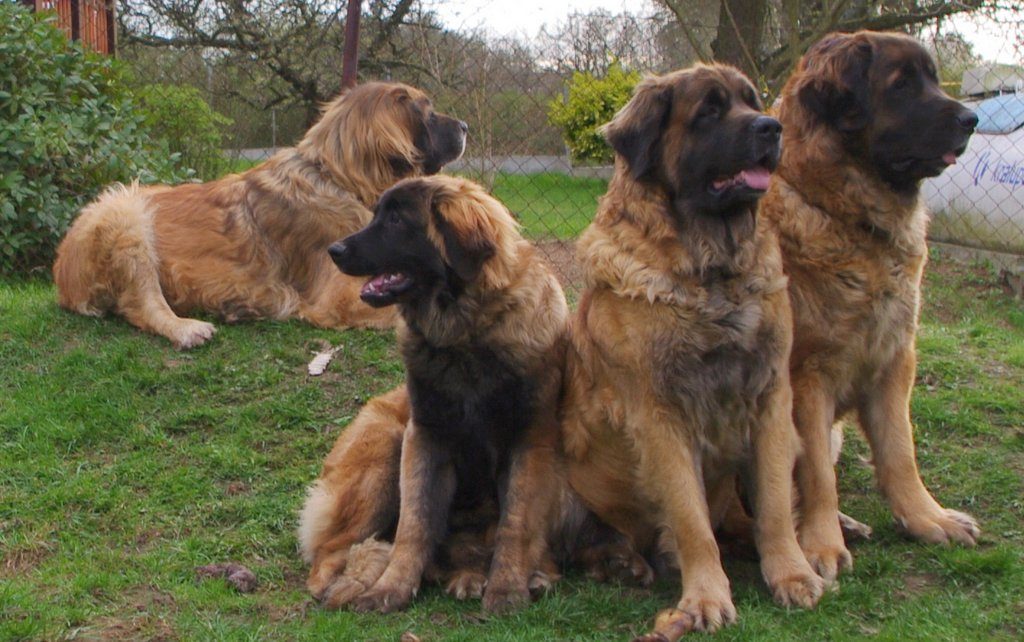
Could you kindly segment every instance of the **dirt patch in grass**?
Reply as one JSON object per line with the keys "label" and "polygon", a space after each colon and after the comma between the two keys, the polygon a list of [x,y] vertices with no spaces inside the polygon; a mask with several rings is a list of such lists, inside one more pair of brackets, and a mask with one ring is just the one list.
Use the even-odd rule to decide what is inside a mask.
{"label": "dirt patch in grass", "polygon": [[904,585],[902,589],[895,589],[894,594],[901,598],[912,598],[928,592],[934,588],[942,585],[942,580],[937,574],[927,573],[914,573],[903,576]]}
{"label": "dirt patch in grass", "polygon": [[563,287],[575,289],[581,289],[583,282],[583,275],[579,265],[575,258],[575,240],[552,240],[550,241],[539,241],[535,244],[541,254],[552,266]]}
{"label": "dirt patch in grass", "polygon": [[51,552],[46,546],[40,546],[24,547],[15,549],[4,553],[0,567],[0,577],[14,577],[23,575],[37,568],[44,560],[50,556]]}
{"label": "dirt patch in grass", "polygon": [[172,595],[148,586],[138,588],[135,593],[128,596],[126,610],[130,610],[133,614],[119,617],[109,616],[100,618],[81,632],[78,639],[89,640],[135,640],[144,639],[154,641],[176,640],[180,638],[165,620],[153,612],[163,610],[173,610],[177,605]]}
{"label": "dirt patch in grass", "polygon": [[135,537],[134,542],[136,551],[140,553],[150,550],[161,543],[163,539],[163,533],[156,529],[147,529],[138,533]]}
{"label": "dirt patch in grass", "polygon": [[997,277],[988,266],[976,263],[966,263],[950,258],[944,257],[940,260],[933,260],[927,265],[924,283],[924,304],[930,314],[943,324],[956,325],[962,321],[963,310],[962,301],[978,300],[995,296],[1013,296],[1013,291],[1005,282]]}

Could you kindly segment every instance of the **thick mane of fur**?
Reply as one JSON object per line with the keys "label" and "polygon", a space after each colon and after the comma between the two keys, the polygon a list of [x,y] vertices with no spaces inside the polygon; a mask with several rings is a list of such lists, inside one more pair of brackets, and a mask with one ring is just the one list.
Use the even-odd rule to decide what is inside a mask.
{"label": "thick mane of fur", "polygon": [[[426,96],[415,89],[403,85],[371,82],[347,90],[339,99],[327,104],[319,121],[310,129],[297,146],[299,154],[314,163],[321,164],[333,180],[355,194],[365,206],[371,207],[382,192],[402,176],[395,175],[393,163],[399,161],[413,168],[418,168],[422,161],[410,134],[415,124],[411,120],[413,103],[426,101]],[[352,167],[359,167],[359,171],[352,171]],[[352,137],[351,132],[360,132]]]}
{"label": "thick mane of fur", "polygon": [[606,195],[601,199],[594,223],[585,230],[578,242],[578,255],[591,288],[598,285],[610,287],[620,295],[670,303],[691,303],[701,280],[718,270],[727,274],[749,270],[757,257],[757,243],[754,236],[744,234],[727,246],[719,236],[720,231],[729,234],[729,228],[719,221],[708,221],[712,225],[702,226],[696,214],[685,217],[692,229],[680,230],[672,221],[671,204],[664,192],[655,186],[633,180],[620,159]]}

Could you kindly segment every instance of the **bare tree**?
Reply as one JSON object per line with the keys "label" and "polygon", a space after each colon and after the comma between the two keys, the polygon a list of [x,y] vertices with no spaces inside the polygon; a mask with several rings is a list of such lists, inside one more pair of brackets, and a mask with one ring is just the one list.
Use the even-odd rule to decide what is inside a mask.
{"label": "bare tree", "polygon": [[534,45],[538,61],[559,71],[580,71],[603,77],[613,62],[617,62],[627,68],[654,70],[671,64],[680,58],[680,52],[662,49],[659,34],[666,22],[664,16],[625,12],[616,14],[600,10],[591,12],[573,12],[561,23],[543,26]]}
{"label": "bare tree", "polygon": [[[925,25],[953,16],[991,12],[998,10],[1019,11],[1024,7],[1024,2],[997,0],[655,0],[673,18],[683,40],[690,44],[698,59],[727,62],[738,66],[769,92],[777,91],[803,53],[817,40],[832,31],[854,31],[860,29],[918,31]],[[693,15],[706,15],[710,9],[718,14],[711,24],[694,22]]]}
{"label": "bare tree", "polygon": [[[308,123],[316,119],[320,105],[339,91],[346,0],[145,0],[137,1],[119,0],[119,19],[123,43],[184,50],[202,50],[211,63],[231,68],[254,83],[263,85],[260,93],[247,92],[242,98],[263,109],[282,103],[298,101],[306,107]],[[402,66],[417,66],[416,60],[404,54],[398,32],[414,20],[419,23],[433,21],[432,14],[414,10],[416,0],[370,0],[366,5],[361,23],[360,61],[361,73],[372,76]]]}

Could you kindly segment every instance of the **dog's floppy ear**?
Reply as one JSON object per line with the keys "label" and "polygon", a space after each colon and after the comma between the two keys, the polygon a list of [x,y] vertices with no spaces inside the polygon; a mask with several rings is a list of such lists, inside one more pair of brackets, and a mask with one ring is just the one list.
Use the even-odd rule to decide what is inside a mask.
{"label": "dog's floppy ear", "polygon": [[661,133],[671,112],[672,87],[652,77],[644,80],[638,85],[631,100],[601,130],[614,151],[625,159],[633,177],[638,180],[648,176],[658,163],[658,152]]}
{"label": "dog's floppy ear", "polygon": [[854,34],[831,34],[812,46],[803,59],[805,67],[802,81],[795,91],[796,98],[811,117],[844,133],[851,133],[864,128],[870,121],[869,73],[873,55],[871,42]]}
{"label": "dog's floppy ear", "polygon": [[447,263],[459,279],[467,283],[474,281],[479,275],[486,261],[495,255],[496,249],[492,240],[487,237],[483,226],[474,223],[474,219],[480,216],[464,210],[476,205],[475,201],[465,199],[453,198],[442,190],[437,190],[431,198],[431,213],[434,227],[440,234],[444,246],[443,250]]}

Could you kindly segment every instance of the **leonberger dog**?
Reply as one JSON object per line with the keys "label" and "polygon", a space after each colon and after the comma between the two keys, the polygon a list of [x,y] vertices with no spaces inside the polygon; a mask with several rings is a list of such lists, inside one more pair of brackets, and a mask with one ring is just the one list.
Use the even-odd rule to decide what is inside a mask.
{"label": "leonberger dog", "polygon": [[792,420],[788,360],[793,331],[778,241],[756,218],[757,201],[767,188],[779,155],[780,123],[763,113],[755,88],[737,69],[723,65],[698,66],[641,81],[630,101],[603,130],[616,155],[614,174],[594,220],[580,238],[577,251],[587,283],[570,331],[571,343],[567,356],[563,431],[572,487],[597,516],[623,533],[639,551],[658,549],[678,559],[684,589],[676,610],[669,612],[672,633],[658,628],[651,639],[671,638],[690,630],[713,630],[736,619],[728,579],[722,566],[714,531],[734,495],[737,475],[746,482],[753,508],[762,573],[777,603],[812,608],[824,587],[797,544],[792,511],[793,466],[800,445]]}
{"label": "leonberger dog", "polygon": [[216,329],[211,323],[180,316],[204,310],[229,322],[253,318],[300,318],[320,327],[390,327],[397,318],[393,310],[372,308],[358,301],[359,282],[338,272],[325,252],[330,243],[362,228],[370,221],[372,206],[384,190],[403,177],[434,173],[464,151],[467,124],[434,111],[426,95],[406,85],[373,82],[350,89],[326,106],[321,118],[294,148],[284,148],[260,166],[210,182],[167,186],[115,185],[82,210],[60,245],[53,271],[61,307],[93,317],[108,312],[120,314],[138,328],[169,338],[177,348],[191,348],[209,340]]}
{"label": "leonberger dog", "polygon": [[784,88],[778,116],[783,126],[783,149],[780,164],[760,208],[761,215],[779,237],[792,306],[795,338],[790,365],[794,399],[794,419],[804,447],[796,472],[800,503],[799,542],[817,572],[829,581],[852,562],[840,529],[834,460],[840,441],[829,436],[835,421],[854,414],[869,441],[878,482],[900,526],[915,539],[973,544],[980,532],[973,517],[941,507],[922,484],[915,459],[909,401],[915,378],[915,342],[922,273],[928,256],[925,238],[928,216],[918,193],[922,179],[939,174],[963,152],[978,120],[974,113],[942,92],[931,56],[914,38],[892,33],[861,32],[829,35],[809,50]]}
{"label": "leonberger dog", "polygon": [[[478,540],[478,546],[494,553],[488,568],[470,570],[456,559],[448,590],[458,597],[482,596],[485,609],[499,612],[529,600],[531,581],[544,583],[545,568],[554,573],[549,550],[550,529],[557,527],[566,484],[559,468],[557,411],[569,313],[562,289],[550,269],[522,237],[510,213],[478,185],[460,178],[440,176],[402,180],[382,196],[368,227],[330,247],[331,258],[344,273],[366,279],[359,296],[373,307],[395,306],[399,309],[398,343],[407,373],[405,386],[370,401],[336,443],[301,512],[299,536],[304,557],[312,566],[307,587],[326,605],[389,613],[410,603],[428,569],[459,529],[454,516],[495,509],[494,532]],[[366,540],[376,534],[387,534],[394,527],[393,545],[373,545]]]}

